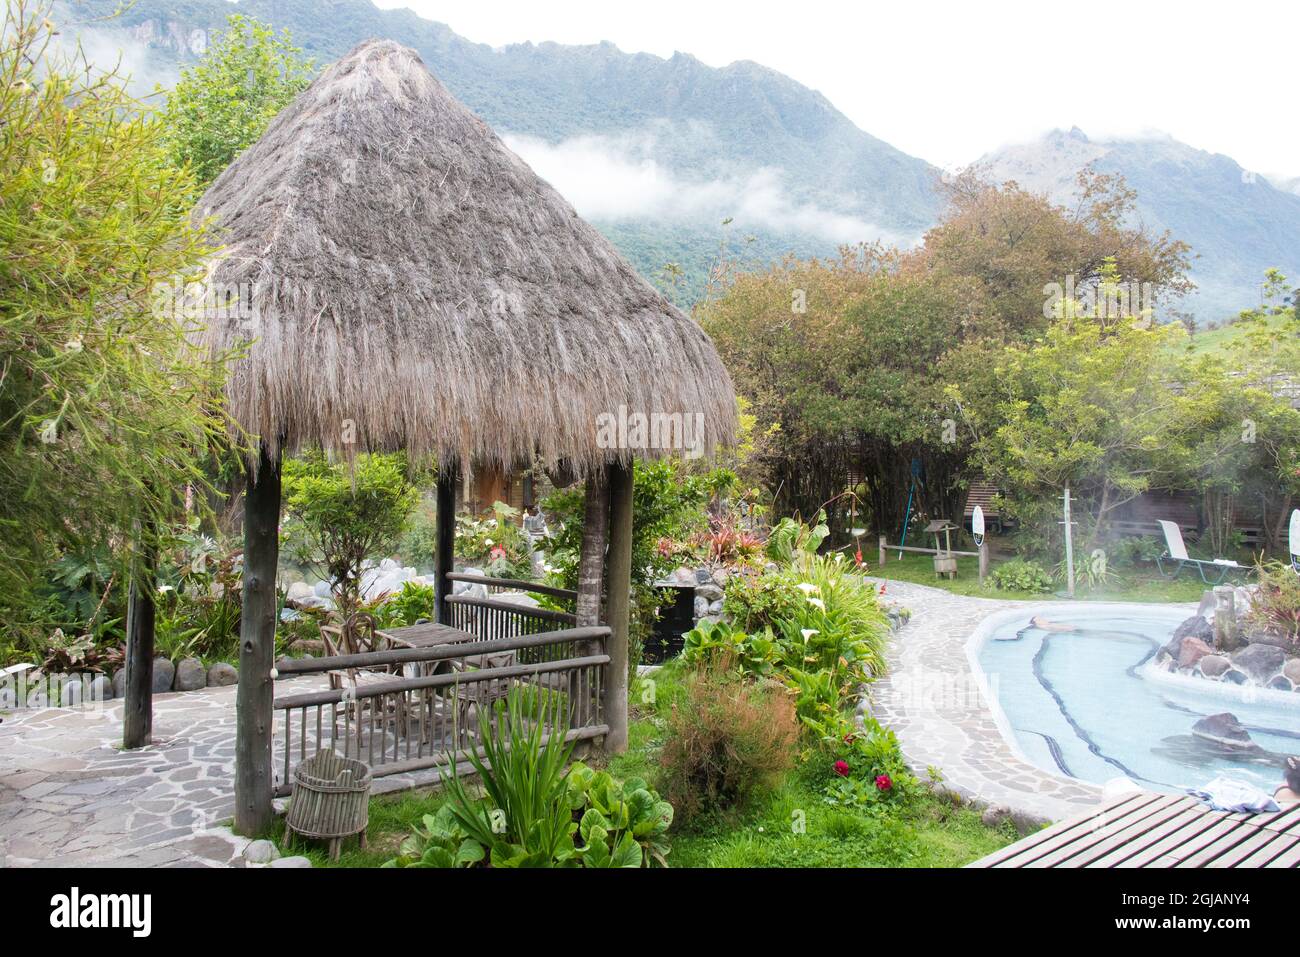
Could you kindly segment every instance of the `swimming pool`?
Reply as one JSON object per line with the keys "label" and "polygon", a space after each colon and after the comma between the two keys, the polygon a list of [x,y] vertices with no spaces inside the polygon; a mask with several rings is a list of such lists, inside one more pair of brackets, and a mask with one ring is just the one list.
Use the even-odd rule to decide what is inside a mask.
{"label": "swimming pool", "polygon": [[[1222,773],[1272,792],[1281,782],[1283,756],[1300,752],[1300,694],[1250,689],[1156,671],[1151,665],[1156,653],[1191,611],[1163,606],[1075,604],[1041,606],[1001,613],[983,622],[966,647],[1005,738],[1029,761],[1046,771],[1100,784],[1124,776],[1149,789],[1171,791],[1202,785]],[[1202,717],[1225,712],[1236,715],[1257,747],[1249,752],[1212,743],[1192,734],[1192,727]],[[1079,629],[1055,634],[1029,624],[1035,615]]]}

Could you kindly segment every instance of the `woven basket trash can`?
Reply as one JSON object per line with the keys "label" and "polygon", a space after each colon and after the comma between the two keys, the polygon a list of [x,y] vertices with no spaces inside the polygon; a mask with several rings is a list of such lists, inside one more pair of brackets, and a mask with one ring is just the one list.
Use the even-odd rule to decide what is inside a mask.
{"label": "woven basket trash can", "polygon": [[332,750],[318,752],[295,768],[291,799],[286,820],[286,842],[296,833],[309,838],[329,840],[331,859],[338,860],[342,840],[353,835],[360,835],[360,846],[365,848],[371,773],[369,767],[361,761],[343,756]]}

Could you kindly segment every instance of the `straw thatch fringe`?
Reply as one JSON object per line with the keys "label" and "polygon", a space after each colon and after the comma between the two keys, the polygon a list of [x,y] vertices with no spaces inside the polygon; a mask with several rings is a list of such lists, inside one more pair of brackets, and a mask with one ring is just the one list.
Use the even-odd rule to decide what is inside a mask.
{"label": "straw thatch fringe", "polygon": [[620,411],[704,416],[700,447],[706,453],[735,439],[734,388],[708,336],[633,271],[612,246],[433,77],[415,52],[392,42],[371,40],[326,70],[208,190],[195,214],[213,217],[225,246],[209,272],[210,289],[239,305],[210,317],[204,344],[215,352],[252,339],[249,355],[235,364],[226,390],[230,412],[243,428],[288,453],[313,443],[339,454],[406,447],[413,455],[506,465],[568,461],[580,474],[614,458],[658,454],[656,449],[603,449],[597,435],[598,416]]}

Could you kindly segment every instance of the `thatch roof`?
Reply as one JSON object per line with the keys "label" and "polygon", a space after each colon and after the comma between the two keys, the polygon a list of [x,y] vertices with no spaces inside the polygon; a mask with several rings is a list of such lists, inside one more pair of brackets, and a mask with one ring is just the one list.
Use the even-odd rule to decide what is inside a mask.
{"label": "thatch roof", "polygon": [[431,75],[415,52],[392,42],[370,40],[324,71],[208,189],[195,214],[214,217],[223,250],[213,261],[208,277],[219,296],[238,291],[242,309],[209,322],[205,345],[217,352],[252,338],[247,357],[236,362],[227,387],[228,409],[241,427],[289,453],[313,443],[338,453],[405,448],[416,455],[505,464],[567,462],[579,472],[616,457],[659,453],[602,449],[596,432],[599,415],[619,413],[702,415],[704,451],[734,439],[735,411],[733,386],[708,336],[632,270],[611,245]]}

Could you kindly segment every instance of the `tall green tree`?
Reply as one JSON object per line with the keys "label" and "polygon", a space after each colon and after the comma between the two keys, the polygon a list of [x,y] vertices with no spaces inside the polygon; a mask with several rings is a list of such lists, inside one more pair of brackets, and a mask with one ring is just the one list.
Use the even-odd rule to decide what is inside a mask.
{"label": "tall green tree", "polygon": [[420,497],[417,489],[408,476],[406,457],[403,453],[358,455],[353,463],[332,463],[320,450],[311,450],[298,459],[286,459],[282,469],[284,503],[290,518],[301,522],[306,532],[307,550],[299,557],[317,566],[330,585],[339,613],[345,618],[357,610],[362,600],[362,576],[367,559],[381,557],[396,546]]}
{"label": "tall green tree", "polygon": [[258,139],[281,109],[306,87],[313,73],[312,61],[304,59],[286,31],[277,36],[273,29],[257,20],[234,13],[228,19],[228,29],[217,37],[196,66],[184,70],[162,113],[174,163],[190,167],[200,191],[211,183],[240,153]]}
{"label": "tall green tree", "polygon": [[93,554],[107,545],[124,562],[141,529],[166,527],[176,516],[183,486],[203,483],[197,457],[224,429],[218,397],[223,368],[189,346],[194,323],[159,293],[195,276],[209,248],[201,231],[191,226],[187,201],[194,185],[188,173],[170,163],[163,128],[126,92],[124,80],[55,53],[45,9],[10,0],[0,36],[0,362],[0,611],[5,630],[40,629],[31,607],[49,562],[63,553]]}

